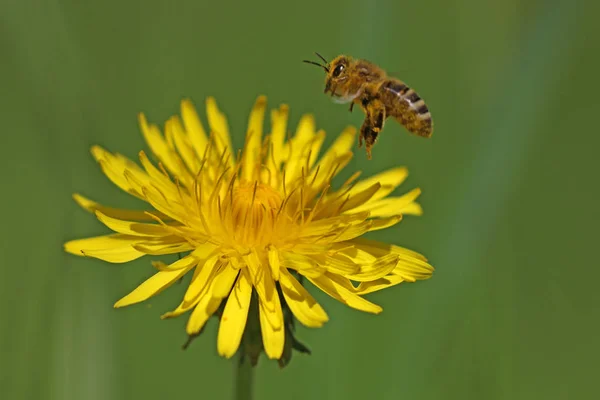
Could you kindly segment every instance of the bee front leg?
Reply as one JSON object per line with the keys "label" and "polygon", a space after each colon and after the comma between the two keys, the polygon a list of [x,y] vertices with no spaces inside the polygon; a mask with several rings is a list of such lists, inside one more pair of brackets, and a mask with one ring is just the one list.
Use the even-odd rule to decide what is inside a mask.
{"label": "bee front leg", "polygon": [[351,112],[353,111],[354,102],[352,102],[350,103],[349,112]]}

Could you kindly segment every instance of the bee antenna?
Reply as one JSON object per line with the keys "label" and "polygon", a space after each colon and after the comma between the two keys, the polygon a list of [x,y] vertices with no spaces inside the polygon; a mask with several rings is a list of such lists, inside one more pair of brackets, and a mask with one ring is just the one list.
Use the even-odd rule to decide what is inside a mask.
{"label": "bee antenna", "polygon": [[317,52],[314,53],[318,56],[316,57],[319,57],[325,64],[325,65],[329,64],[327,60],[321,55]]}
{"label": "bee antenna", "polygon": [[329,68],[324,65],[321,64],[313,61],[307,60],[303,60],[304,63],[306,63],[318,66],[322,68],[327,72],[329,72]]}

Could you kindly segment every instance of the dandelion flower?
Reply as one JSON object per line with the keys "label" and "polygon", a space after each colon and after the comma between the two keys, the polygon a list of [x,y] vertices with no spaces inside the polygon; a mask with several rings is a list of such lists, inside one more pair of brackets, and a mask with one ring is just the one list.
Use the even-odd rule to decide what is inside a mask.
{"label": "dandelion flower", "polygon": [[365,299],[363,295],[405,282],[429,278],[433,270],[422,255],[407,249],[362,238],[363,234],[396,225],[407,214],[419,215],[422,209],[415,201],[421,191],[415,189],[401,196],[389,196],[407,177],[406,168],[395,168],[363,180],[355,173],[337,189],[332,188],[332,179],[351,161],[356,129],[346,128],[328,150],[318,157],[325,137],[325,131],[316,130],[312,115],[302,117],[294,135],[287,141],[288,108],[284,105],[272,111],[270,134],[262,134],[267,98],[259,96],[251,112],[243,152],[233,152],[227,121],[211,97],[206,100],[209,135],[189,99],[181,102],[181,117],[175,115],[166,122],[163,133],[140,114],[139,125],[152,154],[138,153],[141,166],[120,155],[94,145],[92,153],[106,176],[118,187],[149,205],[147,212],[106,207],[77,194],[73,197],[81,207],[93,213],[113,234],[71,241],[65,244],[65,251],[76,255],[96,258],[113,263],[125,263],[147,255],[185,254],[170,264],[154,261],[156,272],[126,296],[116,302],[115,307],[123,307],[144,301],[166,289],[188,273],[192,275],[180,305],[162,317],[169,318],[189,313],[186,331],[192,337],[198,334],[213,314],[220,316],[217,348],[220,355],[229,358],[237,352],[254,308],[260,345],[269,358],[287,361],[290,346],[306,350],[291,336],[293,317],[307,327],[316,328],[328,321],[328,315],[303,285],[307,281],[337,300],[355,309],[376,314],[382,311],[381,307]]}

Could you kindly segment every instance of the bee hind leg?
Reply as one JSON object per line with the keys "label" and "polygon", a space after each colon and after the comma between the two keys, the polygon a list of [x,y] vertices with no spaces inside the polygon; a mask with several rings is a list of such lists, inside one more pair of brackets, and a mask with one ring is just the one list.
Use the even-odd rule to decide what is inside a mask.
{"label": "bee hind leg", "polygon": [[377,110],[372,117],[373,126],[373,130],[378,133],[383,129],[385,118],[386,118],[385,113],[385,108],[383,108]]}
{"label": "bee hind leg", "polygon": [[385,108],[382,103],[374,101],[367,110],[367,116],[364,121],[360,131],[360,136],[359,143],[361,146],[363,138],[366,144],[367,158],[371,160],[371,149],[376,142],[379,134],[383,128],[386,117],[385,112]]}
{"label": "bee hind leg", "polygon": [[371,150],[377,139],[378,132],[374,130],[374,127],[371,122],[369,118],[366,118],[362,125],[360,130],[359,143],[359,148],[362,147],[363,142],[366,143],[367,158],[370,159],[372,158],[371,154]]}

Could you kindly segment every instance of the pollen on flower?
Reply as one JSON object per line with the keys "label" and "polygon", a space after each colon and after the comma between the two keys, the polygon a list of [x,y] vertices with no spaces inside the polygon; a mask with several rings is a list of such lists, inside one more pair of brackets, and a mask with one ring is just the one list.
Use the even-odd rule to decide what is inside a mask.
{"label": "pollen on flower", "polygon": [[272,234],[278,215],[282,209],[283,203],[283,198],[278,192],[269,186],[255,181],[253,184],[247,182],[241,183],[233,190],[231,208],[231,214],[233,230],[231,233],[231,237],[242,246],[253,246],[268,245],[273,239]]}
{"label": "pollen on flower", "polygon": [[148,255],[186,254],[172,263],[152,262],[157,272],[114,304],[117,308],[141,302],[161,292],[193,270],[192,277],[180,304],[172,311],[162,314],[165,319],[191,312],[185,331],[193,338],[200,333],[211,316],[219,315],[218,353],[226,357],[234,356],[240,347],[248,324],[260,333],[248,335],[263,341],[249,346],[284,364],[289,361],[291,349],[307,351],[293,336],[293,318],[308,327],[318,328],[328,321],[328,315],[304,286],[306,280],[330,296],[355,309],[376,314],[382,311],[381,307],[365,299],[363,295],[399,284],[430,278],[433,268],[421,254],[401,247],[364,239],[362,234],[394,226],[406,215],[420,215],[422,211],[416,200],[421,190],[415,189],[399,196],[389,196],[407,178],[406,168],[395,168],[363,180],[355,173],[337,189],[332,189],[332,179],[351,161],[356,129],[350,126],[340,134],[329,149],[319,156],[326,133],[316,130],[313,116],[303,116],[294,134],[286,141],[288,110],[286,105],[272,111],[270,133],[262,135],[267,100],[260,96],[250,114],[244,149],[234,157],[227,121],[211,97],[206,102],[208,134],[190,101],[183,100],[181,116],[168,119],[163,134],[157,125],[150,124],[142,114],[139,118],[141,130],[157,163],[143,152],[139,153],[141,166],[122,156],[94,146],[91,151],[107,177],[117,186],[151,206],[146,211],[126,210],[103,206],[80,195],[74,195],[75,200],[115,233],[109,235],[71,241],[65,244],[65,250],[75,255],[93,257],[115,263],[124,263]]}

